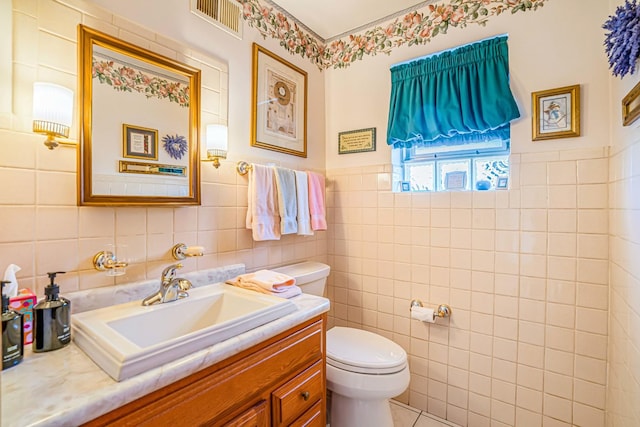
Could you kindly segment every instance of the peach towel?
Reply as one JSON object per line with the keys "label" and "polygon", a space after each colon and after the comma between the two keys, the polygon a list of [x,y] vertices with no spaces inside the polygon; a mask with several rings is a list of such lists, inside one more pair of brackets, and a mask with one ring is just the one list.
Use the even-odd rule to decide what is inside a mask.
{"label": "peach towel", "polygon": [[300,287],[296,285],[292,285],[285,288],[281,291],[275,292],[269,291],[257,285],[250,282],[240,282],[231,280],[227,280],[226,283],[237,287],[261,293],[288,299],[302,294],[302,291]]}
{"label": "peach towel", "polygon": [[236,284],[241,287],[253,288],[257,287],[269,293],[273,292],[277,293],[286,291],[290,287],[295,286],[295,278],[283,273],[281,273],[271,270],[264,269],[251,273],[243,274],[238,276],[233,280],[227,283]]}
{"label": "peach towel", "polygon": [[246,219],[246,228],[251,229],[254,241],[275,240],[280,240],[280,234],[279,217],[277,208],[275,175],[274,174],[273,168],[252,163],[252,167],[249,172],[248,189],[248,207]]}
{"label": "peach towel", "polygon": [[313,172],[307,172],[309,180],[308,184],[309,194],[309,208],[311,216],[311,226],[313,230],[326,230],[327,228],[325,209],[325,179],[323,175]]}

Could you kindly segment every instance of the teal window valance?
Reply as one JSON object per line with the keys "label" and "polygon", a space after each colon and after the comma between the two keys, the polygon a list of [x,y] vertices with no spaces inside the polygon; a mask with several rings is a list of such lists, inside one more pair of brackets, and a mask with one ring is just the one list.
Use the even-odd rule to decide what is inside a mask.
{"label": "teal window valance", "polygon": [[508,49],[506,35],[462,47],[408,63],[398,65],[391,68],[392,83],[387,136],[387,143],[395,148],[416,146],[457,145],[489,140],[509,138],[510,121],[521,116],[509,86]]}

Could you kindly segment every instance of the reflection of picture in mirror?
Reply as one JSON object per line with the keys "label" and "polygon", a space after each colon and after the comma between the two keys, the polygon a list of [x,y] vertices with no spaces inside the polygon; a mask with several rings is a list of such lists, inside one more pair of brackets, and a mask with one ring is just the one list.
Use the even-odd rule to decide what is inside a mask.
{"label": "reflection of picture in mirror", "polygon": [[158,160],[158,154],[157,145],[158,135],[157,131],[158,130],[138,127],[126,124],[123,124],[123,157],[136,158],[154,160]]}
{"label": "reflection of picture in mirror", "polygon": [[[160,183],[151,176],[122,177],[117,168],[121,156],[152,160],[187,167],[189,163],[189,157],[177,158],[165,150],[158,151],[158,133],[163,134],[189,135],[189,106],[190,102],[189,80],[182,75],[102,46],[94,45],[92,60],[92,89],[93,93],[92,116],[92,161],[94,194],[117,195],[184,195],[189,193],[189,177],[169,177]],[[124,138],[124,151],[114,150],[114,143]],[[126,125],[122,123],[135,123],[135,126]]]}
{"label": "reflection of picture in mirror", "polygon": [[164,148],[171,158],[179,159],[188,152],[188,146],[186,138],[183,136],[175,134],[177,135],[165,135],[162,139]]}

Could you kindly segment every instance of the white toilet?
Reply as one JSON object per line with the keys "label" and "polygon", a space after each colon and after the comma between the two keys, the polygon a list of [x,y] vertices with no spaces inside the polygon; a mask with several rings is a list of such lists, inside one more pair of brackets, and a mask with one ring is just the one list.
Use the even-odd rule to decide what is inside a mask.
{"label": "white toilet", "polygon": [[[326,341],[326,365],[327,387],[331,392],[330,427],[394,427],[388,399],[402,393],[409,385],[410,377],[406,352],[397,344],[380,335],[359,329],[343,327],[334,327],[327,332]],[[296,284],[301,287],[304,293],[323,296],[330,266],[317,262],[304,262],[273,269],[296,278]]]}

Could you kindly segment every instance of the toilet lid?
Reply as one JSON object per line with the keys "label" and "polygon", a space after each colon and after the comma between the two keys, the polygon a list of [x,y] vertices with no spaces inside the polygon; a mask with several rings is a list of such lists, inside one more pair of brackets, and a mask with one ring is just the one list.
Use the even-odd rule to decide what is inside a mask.
{"label": "toilet lid", "polygon": [[327,332],[327,363],[335,367],[352,372],[375,374],[386,374],[398,372],[405,368],[407,360],[406,352],[399,345],[384,337],[364,330],[344,327],[334,327]]}

